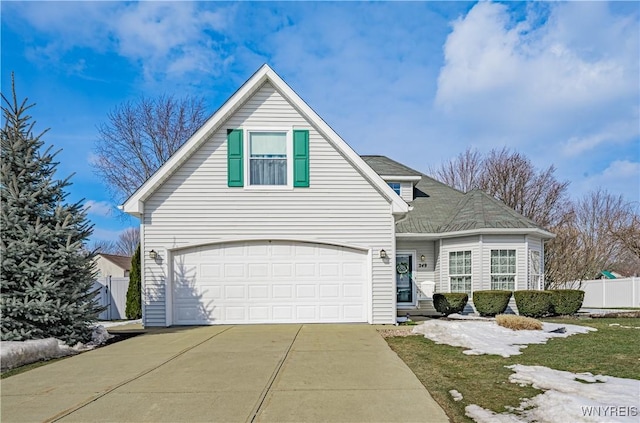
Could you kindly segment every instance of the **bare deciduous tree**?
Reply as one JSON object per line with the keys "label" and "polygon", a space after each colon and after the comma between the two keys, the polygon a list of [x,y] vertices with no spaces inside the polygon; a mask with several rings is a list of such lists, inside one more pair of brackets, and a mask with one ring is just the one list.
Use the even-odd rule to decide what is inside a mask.
{"label": "bare deciduous tree", "polygon": [[116,247],[119,254],[131,257],[135,252],[140,242],[140,237],[139,228],[135,227],[125,229],[120,235],[116,243]]}
{"label": "bare deciduous tree", "polygon": [[566,192],[569,182],[562,182],[557,180],[554,175],[556,167],[552,166],[539,172],[529,159],[520,153],[504,148],[500,150],[492,150],[483,163],[483,170],[480,181],[480,189],[497,198],[513,209],[544,227],[548,227],[558,221],[564,213],[567,202]]}
{"label": "bare deciduous tree", "polygon": [[439,168],[431,170],[431,174],[441,181],[462,191],[466,192],[472,189],[480,189],[497,198],[513,209],[544,227],[548,227],[558,222],[563,215],[567,204],[567,188],[569,183],[558,181],[555,177],[555,168],[551,166],[545,170],[539,171],[526,156],[506,148],[491,150],[485,158],[476,150],[470,148],[452,160],[442,164]]}
{"label": "bare deciduous tree", "polygon": [[134,102],[126,102],[113,109],[107,116],[107,122],[98,125],[99,138],[95,148],[96,158],[93,165],[97,173],[104,181],[116,201],[120,202],[128,197],[158,169],[206,120],[204,98],[188,97],[178,99],[171,96],[161,96],[154,99],[143,97]]}
{"label": "bare deciduous tree", "polygon": [[135,252],[140,242],[139,229],[134,227],[126,229],[122,232],[120,234],[117,241],[109,241],[103,240],[95,241],[90,245],[90,250],[100,253],[127,256],[131,257]]}
{"label": "bare deciduous tree", "polygon": [[439,168],[430,168],[431,175],[442,182],[463,192],[467,192],[476,189],[480,188],[480,181],[483,168],[483,159],[481,154],[476,150],[469,148],[448,162],[443,163]]}
{"label": "bare deciduous tree", "polygon": [[551,229],[558,236],[548,243],[546,249],[546,286],[554,286],[565,282],[574,281],[578,287],[581,281],[595,278],[603,270],[617,268],[633,274],[639,271],[635,266],[640,256],[635,255],[633,248],[637,241],[640,228],[638,225],[639,217],[635,209],[620,196],[613,195],[602,189],[596,189],[575,202],[563,218],[561,224]]}

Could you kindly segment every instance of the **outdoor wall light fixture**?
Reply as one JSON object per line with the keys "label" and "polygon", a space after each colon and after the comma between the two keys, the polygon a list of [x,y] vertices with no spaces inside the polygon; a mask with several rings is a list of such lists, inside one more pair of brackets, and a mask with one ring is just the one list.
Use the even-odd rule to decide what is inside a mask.
{"label": "outdoor wall light fixture", "polygon": [[420,256],[420,261],[423,262],[427,259],[426,258],[424,254]]}
{"label": "outdoor wall light fixture", "polygon": [[155,260],[158,256],[157,252],[155,250],[151,250],[149,253],[149,258],[153,260]]}
{"label": "outdoor wall light fixture", "polygon": [[382,259],[386,259],[388,257],[386,251],[383,249],[381,249],[379,253],[380,258]]}

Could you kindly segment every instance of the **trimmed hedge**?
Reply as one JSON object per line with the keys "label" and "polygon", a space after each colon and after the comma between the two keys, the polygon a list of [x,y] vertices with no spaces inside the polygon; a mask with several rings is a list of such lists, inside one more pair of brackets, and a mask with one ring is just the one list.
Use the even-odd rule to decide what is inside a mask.
{"label": "trimmed hedge", "polygon": [[435,310],[447,316],[454,313],[458,313],[462,312],[466,305],[468,301],[468,294],[464,293],[435,293],[433,296],[433,303]]}
{"label": "trimmed hedge", "polygon": [[585,292],[580,290],[549,290],[552,293],[551,300],[553,308],[552,312],[557,315],[572,315],[578,312],[582,305],[584,298]]}
{"label": "trimmed hedge", "polygon": [[512,294],[512,291],[498,290],[482,290],[473,292],[473,303],[478,313],[482,316],[495,316],[504,313],[507,307]]}
{"label": "trimmed hedge", "polygon": [[551,314],[553,311],[552,298],[553,294],[548,291],[526,290],[519,291],[515,291],[514,296],[519,314],[528,317],[542,317]]}

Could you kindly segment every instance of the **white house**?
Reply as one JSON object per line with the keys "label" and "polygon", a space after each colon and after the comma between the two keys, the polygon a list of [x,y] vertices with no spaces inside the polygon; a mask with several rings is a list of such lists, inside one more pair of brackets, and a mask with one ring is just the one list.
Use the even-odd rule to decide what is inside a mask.
{"label": "white house", "polygon": [[99,253],[95,257],[97,276],[100,277],[112,276],[119,277],[129,277],[131,266],[131,257],[118,255]]}
{"label": "white house", "polygon": [[125,212],[140,217],[143,277],[143,321],[146,326],[255,323],[345,322],[394,323],[397,315],[429,309],[431,291],[460,291],[537,288],[541,287],[543,242],[553,235],[480,191],[464,194],[383,156],[358,156],[268,65],[263,66],[148,180],[122,206]]}

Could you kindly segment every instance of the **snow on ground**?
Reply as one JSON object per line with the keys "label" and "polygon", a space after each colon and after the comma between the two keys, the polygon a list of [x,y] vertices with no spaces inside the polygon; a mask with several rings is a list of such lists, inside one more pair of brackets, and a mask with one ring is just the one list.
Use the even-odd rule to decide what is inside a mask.
{"label": "snow on ground", "polygon": [[141,324],[143,320],[139,319],[138,320],[116,321],[100,321],[96,322],[96,325],[101,326],[105,327],[103,328],[108,328],[132,324]]}
{"label": "snow on ground", "polygon": [[458,391],[454,389],[455,390],[450,390],[449,392],[455,402],[462,400],[463,398],[462,394]]}
{"label": "snow on ground", "polygon": [[559,422],[638,422],[640,415],[640,381],[585,373],[575,373],[555,370],[541,366],[526,366],[518,364],[507,367],[516,372],[509,377],[511,382],[523,385],[530,385],[545,392],[530,399],[526,399],[511,413],[496,413],[475,405],[465,407],[466,415],[479,423],[503,422],[507,423],[524,422],[552,423]]}
{"label": "snow on ground", "polygon": [[[530,344],[544,344],[550,338],[564,338],[574,334],[586,333],[590,331],[596,331],[595,328],[566,324],[543,323],[543,331],[529,330],[521,330],[517,331],[500,326],[493,319],[453,320],[434,320],[424,322],[413,329],[414,333],[421,334],[437,343],[469,348],[462,353],[469,355],[493,354],[505,357],[522,354],[520,350]],[[565,328],[565,333],[553,333],[549,332],[561,328]]]}
{"label": "snow on ground", "polygon": [[86,344],[79,343],[73,346],[66,345],[63,341],[53,338],[42,339],[23,341],[4,341],[0,342],[0,362],[2,371],[18,367],[38,361],[57,358],[75,354],[93,349],[104,344],[114,336],[107,332],[106,327],[110,327],[133,323],[139,323],[140,321],[113,322],[99,322],[94,326],[92,334],[92,340]]}

